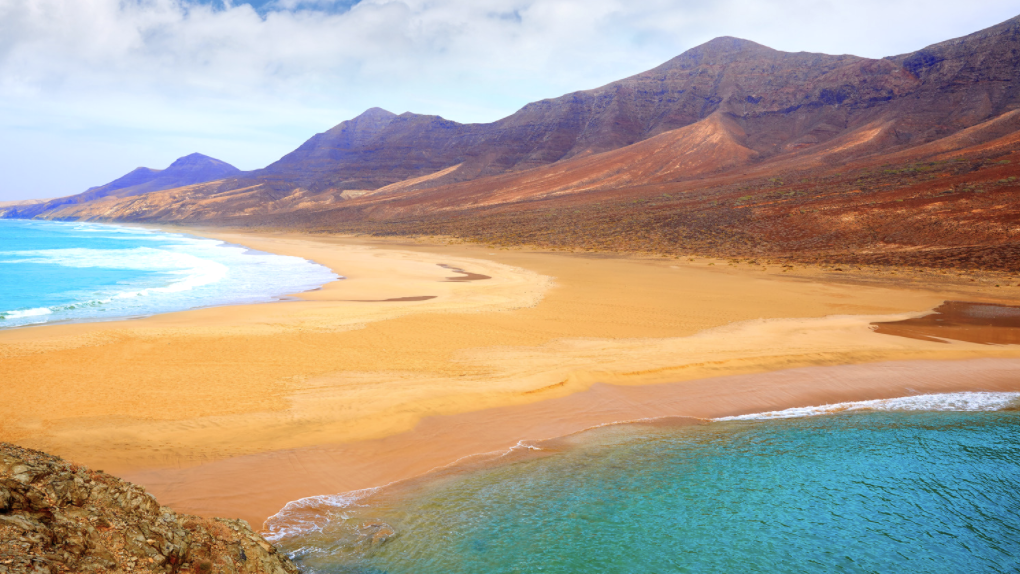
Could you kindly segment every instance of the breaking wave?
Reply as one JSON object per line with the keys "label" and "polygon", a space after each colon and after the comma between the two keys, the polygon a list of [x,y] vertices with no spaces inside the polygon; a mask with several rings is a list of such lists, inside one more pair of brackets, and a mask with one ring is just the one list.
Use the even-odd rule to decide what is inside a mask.
{"label": "breaking wave", "polygon": [[8,248],[0,252],[0,289],[4,294],[4,303],[0,310],[0,328],[67,320],[98,320],[154,314],[209,306],[273,301],[284,295],[311,290],[340,277],[327,268],[301,258],[258,252],[216,240],[111,225],[5,221],[0,229],[0,244]]}
{"label": "breaking wave", "polygon": [[778,411],[773,411],[726,417],[715,418],[714,421],[760,420],[793,418],[835,414],[843,412],[864,411],[992,411],[1005,409],[1020,400],[1020,393],[1008,392],[960,392],[958,393],[928,394],[887,399],[837,403],[818,406],[792,408]]}

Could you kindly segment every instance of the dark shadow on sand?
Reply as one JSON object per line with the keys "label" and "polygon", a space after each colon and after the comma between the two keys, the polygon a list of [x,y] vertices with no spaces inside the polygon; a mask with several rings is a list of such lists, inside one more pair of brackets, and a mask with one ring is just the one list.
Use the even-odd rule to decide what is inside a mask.
{"label": "dark shadow on sand", "polygon": [[393,298],[378,300],[347,300],[353,302],[407,302],[424,301],[436,298],[438,296],[409,296],[407,297],[403,297]]}
{"label": "dark shadow on sand", "polygon": [[446,278],[446,282],[463,282],[484,280],[491,279],[491,277],[486,275],[468,272],[456,267],[446,264],[438,264],[439,266],[464,275],[460,277],[450,277]]}
{"label": "dark shadow on sand", "polygon": [[947,301],[927,315],[921,317],[892,322],[876,322],[871,324],[873,329],[877,333],[937,342],[944,342],[948,339],[983,344],[1020,344],[1020,307],[993,304]]}

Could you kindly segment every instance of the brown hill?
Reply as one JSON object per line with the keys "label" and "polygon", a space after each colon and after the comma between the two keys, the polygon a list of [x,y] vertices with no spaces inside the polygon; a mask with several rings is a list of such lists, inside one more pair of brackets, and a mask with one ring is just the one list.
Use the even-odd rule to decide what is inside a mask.
{"label": "brown hill", "polygon": [[230,179],[123,198],[108,198],[46,211],[46,217],[195,222],[379,233],[447,233],[500,242],[524,242],[604,249],[644,249],[663,252],[752,253],[799,258],[985,266],[1020,267],[1002,254],[1013,248],[1016,207],[1014,154],[1018,149],[1020,94],[1020,16],[978,33],[884,60],[779,51],[736,38],[717,38],[656,68],[609,85],[527,105],[513,115],[493,123],[464,125],[436,117],[372,110],[315,137],[271,166]]}
{"label": "brown hill", "polygon": [[109,197],[123,198],[152,192],[221,179],[241,173],[239,169],[225,162],[198,153],[194,153],[177,159],[166,169],[162,170],[140,167],[105,185],[94,187],[78,195],[39,202],[29,205],[12,205],[0,206],[12,209],[0,210],[0,216],[9,217],[28,218],[50,213],[55,211]]}
{"label": "brown hill", "polygon": [[894,146],[934,139],[1002,113],[1016,98],[1016,19],[965,38],[935,45],[914,53],[881,60],[807,53],[783,53],[749,41],[726,37],[713,40],[646,72],[597,88],[529,104],[513,115],[493,123],[463,125],[438,117],[406,113],[398,116],[377,108],[314,137],[286,157],[237,184],[241,188],[260,181],[287,192],[296,185],[314,192],[376,189],[393,183],[438,172],[458,164],[460,168],[429,184],[436,185],[529,169],[572,158],[616,149],[698,122],[718,112],[738,118],[747,136],[745,144],[763,158],[820,143],[882,117],[895,118],[897,125],[883,145]]}
{"label": "brown hill", "polygon": [[700,121],[718,112],[746,119],[750,124],[748,144],[756,151],[770,156],[783,150],[783,146],[822,142],[843,129],[848,114],[910,91],[919,81],[898,64],[849,56],[781,52],[744,40],[719,37],[649,71],[599,88],[529,104],[516,113],[495,123],[462,125],[439,117],[406,113],[398,116],[376,108],[313,138],[277,162],[238,183],[239,188],[258,181],[287,191],[295,185],[314,191],[375,189],[403,180],[427,175],[460,164],[459,169],[430,184],[435,185],[529,169],[568,159],[617,149]]}

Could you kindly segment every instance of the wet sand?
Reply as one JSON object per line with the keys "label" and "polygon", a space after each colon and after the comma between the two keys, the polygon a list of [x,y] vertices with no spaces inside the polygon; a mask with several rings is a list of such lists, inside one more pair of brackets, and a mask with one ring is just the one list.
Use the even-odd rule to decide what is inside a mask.
{"label": "wet sand", "polygon": [[517,445],[563,436],[603,424],[651,418],[678,417],[686,424],[704,419],[852,401],[891,398],[920,394],[968,391],[1020,392],[1020,359],[981,359],[960,361],[906,361],[831,367],[812,367],[768,373],[712,378],[681,383],[635,386],[596,384],[585,391],[541,402],[423,419],[413,430],[380,439],[272,452],[229,459],[195,467],[128,473],[124,478],[147,486],[163,502],[185,512],[242,517],[256,527],[290,501],[317,494],[334,494],[386,485],[395,481],[409,479],[468,457],[488,453],[497,458]]}
{"label": "wet sand", "polygon": [[[790,390],[767,376],[721,385],[718,378],[815,366],[943,359],[1020,358],[1020,348],[955,341],[948,343],[874,333],[870,323],[909,320],[948,300],[1020,300],[1020,290],[910,284],[899,278],[877,286],[782,275],[782,269],[739,269],[721,262],[522,251],[494,251],[481,247],[280,234],[202,233],[260,250],[312,259],[347,277],[289,302],[196,310],[128,321],[54,326],[0,331],[0,361],[6,393],[0,405],[0,439],[47,451],[134,480],[148,487],[163,503],[204,515],[242,516],[257,525],[288,499],[382,484],[451,462],[462,455],[502,448],[523,438],[542,438],[641,413],[708,416],[872,398],[924,389],[923,381],[865,376],[837,387],[809,377]],[[931,367],[934,388],[972,390],[1003,383],[994,372],[971,365],[952,381],[934,376],[955,371]],[[629,403],[607,389],[632,389],[650,393],[622,411]],[[674,399],[657,398],[669,388],[679,389]],[[675,412],[656,410],[665,405],[683,406]],[[588,399],[607,407],[583,406]]]}
{"label": "wet sand", "polygon": [[956,340],[989,345],[1020,345],[1020,307],[983,303],[973,303],[957,301],[948,301],[927,315],[893,322],[877,322],[873,324],[876,333],[893,335],[930,341]]}
{"label": "wet sand", "polygon": [[477,281],[491,279],[491,277],[483,274],[474,273],[446,264],[441,264],[440,266],[460,274],[460,276],[448,277],[447,281],[463,282],[470,281]]}

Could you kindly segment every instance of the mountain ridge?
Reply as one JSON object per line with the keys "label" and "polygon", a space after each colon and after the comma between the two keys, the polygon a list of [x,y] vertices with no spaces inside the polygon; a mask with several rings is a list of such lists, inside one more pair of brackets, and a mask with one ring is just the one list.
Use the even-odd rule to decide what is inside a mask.
{"label": "mountain ridge", "polygon": [[[446,179],[449,183],[512,171],[522,171],[570,158],[615,149],[700,121],[713,112],[724,98],[717,98],[696,80],[663,90],[659,84],[676,81],[693,67],[731,65],[749,52],[772,60],[793,59],[785,64],[790,70],[815,70],[825,74],[841,67],[867,61],[889,73],[894,65],[852,56],[781,52],[746,40],[723,36],[694,48],[652,69],[593,89],[572,92],[559,97],[532,102],[508,117],[486,124],[461,124],[436,116],[407,113],[399,115],[388,113],[387,122],[369,136],[362,149],[352,149],[349,138],[340,136],[365,119],[367,112],[313,137],[289,155],[263,169],[252,172],[245,185],[255,180],[277,187],[280,180],[298,182],[300,187],[315,191],[377,188],[463,164],[457,174]],[[776,111],[804,104],[788,96],[784,102],[766,101],[751,94],[742,103],[762,111]],[[841,103],[846,96],[823,91],[814,98]],[[329,157],[333,163],[300,161],[309,156],[318,159]],[[896,90],[895,86],[879,86],[877,90]],[[380,158],[380,149],[393,152]],[[899,78],[899,84],[912,82],[905,78]],[[364,177],[350,177],[353,170]],[[493,150],[493,142],[500,142],[500,147]]]}
{"label": "mountain ridge", "polygon": [[164,170],[140,167],[104,185],[92,187],[80,194],[41,202],[27,207],[8,209],[6,214],[0,210],[0,216],[30,218],[66,206],[83,204],[110,197],[121,198],[134,196],[156,191],[212,181],[242,173],[239,169],[223,161],[198,153],[193,153],[176,159]]}
{"label": "mountain ridge", "polygon": [[[609,84],[527,104],[512,115],[487,124],[461,124],[436,116],[371,109],[316,136],[268,167],[219,180],[104,201],[103,206],[73,205],[41,212],[45,217],[262,226],[388,234],[456,234],[494,241],[501,241],[562,242],[606,248],[680,252],[686,250],[733,254],[744,248],[794,257],[797,249],[816,250],[839,241],[792,242],[792,235],[827,236],[833,228],[847,234],[845,246],[874,244],[876,250],[956,247],[968,253],[967,236],[998,244],[995,228],[1012,238],[1008,222],[999,215],[1016,212],[1009,166],[995,168],[1006,176],[991,196],[968,198],[928,190],[944,181],[965,190],[968,174],[946,161],[965,162],[976,172],[1013,159],[1020,106],[1020,21],[1020,16],[972,34],[883,59],[777,50],[734,37],[715,38],[656,67]],[[653,217],[630,206],[651,200],[655,193],[670,197],[669,220],[686,230],[664,229],[655,233],[672,240],[590,241],[534,214],[566,205],[585,216],[584,233],[644,238],[645,230],[621,226],[608,211],[584,212],[609,200],[634,221]],[[925,210],[947,205],[953,231],[938,237],[921,228],[937,224],[918,213],[905,218],[893,205],[864,214],[854,198],[876,195],[868,205],[884,205],[888,190],[923,190]],[[807,206],[782,215],[782,208],[806,202],[819,214],[830,208],[876,229],[903,220],[917,226],[897,242],[878,241],[878,234],[840,222],[807,225],[792,233],[775,231],[785,225],[796,227]],[[774,194],[775,182],[793,179],[821,182],[817,188],[793,190],[768,204],[755,204],[746,198]],[[1001,203],[999,214],[965,207],[994,198]],[[771,231],[744,217],[750,211],[773,221]],[[875,175],[884,163],[896,176]],[[944,179],[918,180],[915,171]],[[646,225],[657,229],[666,219],[653,219]],[[508,229],[510,218],[525,230]],[[484,229],[480,220],[501,222]]]}

